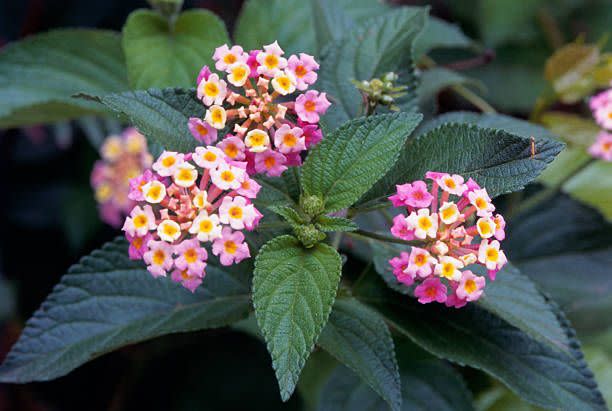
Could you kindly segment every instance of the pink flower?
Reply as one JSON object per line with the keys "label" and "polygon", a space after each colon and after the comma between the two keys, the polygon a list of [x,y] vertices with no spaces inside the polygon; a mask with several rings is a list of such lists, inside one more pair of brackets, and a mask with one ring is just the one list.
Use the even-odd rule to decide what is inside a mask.
{"label": "pink flower", "polygon": [[[189,270],[182,270],[176,269],[172,272],[171,277],[173,281],[181,283],[182,286],[186,288],[193,293],[202,282],[202,279],[206,272],[199,276],[190,272]],[[204,267],[207,265],[203,262]]]}
{"label": "pink flower", "polygon": [[217,169],[212,169],[210,175],[213,184],[222,190],[235,190],[239,188],[246,175],[246,173],[244,169],[225,163],[221,163]]}
{"label": "pink flower", "polygon": [[414,182],[411,184],[396,185],[397,193],[389,198],[392,202],[394,206],[405,206],[422,208],[423,207],[429,207],[434,197],[428,192],[428,190],[426,183],[420,180]]}
{"label": "pink flower", "polygon": [[126,233],[126,237],[130,244],[128,250],[129,258],[132,260],[137,260],[142,259],[145,253],[149,250],[148,246],[148,242],[153,238],[150,232],[141,237],[137,236],[132,236]]}
{"label": "pink flower", "polygon": [[466,195],[470,192],[481,189],[481,188],[476,181],[471,178],[469,178],[466,184],[467,188],[467,189],[464,193],[464,195]]}
{"label": "pink flower", "polygon": [[319,115],[325,113],[331,104],[326,97],[326,93],[320,93],[315,90],[310,90],[305,93],[298,96],[295,103],[295,110],[300,120],[310,123],[318,123],[320,119]]}
{"label": "pink flower", "polygon": [[245,155],[246,147],[244,143],[241,139],[237,137],[232,135],[227,135],[222,141],[217,144],[217,147],[221,149],[229,159],[237,161],[245,160]]}
{"label": "pink flower", "polygon": [[303,121],[298,118],[297,126],[301,128],[303,132],[303,136],[305,137],[305,145],[307,149],[317,144],[321,141],[322,137],[322,133],[320,129],[317,125],[307,123]]}
{"label": "pink flower", "polygon": [[444,303],[447,298],[447,290],[446,286],[442,284],[439,278],[433,277],[428,278],[415,288],[414,293],[418,300],[422,304],[426,304],[431,302],[436,301],[440,303]]}
{"label": "pink flower", "polygon": [[594,157],[608,162],[612,161],[612,134],[605,131],[603,131],[598,134],[596,141],[589,147],[588,152]]}
{"label": "pink flower", "polygon": [[493,218],[493,219],[495,226],[495,231],[494,235],[497,240],[501,241],[505,239],[505,227],[506,225],[505,220],[503,216],[499,214],[496,214]]}
{"label": "pink flower", "polygon": [[287,158],[282,154],[278,152],[272,150],[268,150],[261,153],[257,153],[255,156],[255,170],[259,173],[265,173],[269,176],[280,176],[287,168],[286,164]]}
{"label": "pink flower", "polygon": [[507,263],[507,259],[504,252],[500,249],[500,245],[499,241],[495,240],[489,242],[489,240],[483,239],[479,247],[478,252],[478,261],[485,265],[488,270],[497,272]]}
{"label": "pink flower", "polygon": [[208,66],[206,65],[204,66],[203,66],[198,75],[197,79],[196,84],[201,84],[199,83],[203,80],[208,80],[209,77],[212,73]]}
{"label": "pink flower", "polygon": [[300,57],[293,55],[288,59],[288,70],[293,73],[297,81],[297,89],[302,91],[306,90],[308,86],[315,83],[317,79],[317,74],[315,71],[319,69],[319,65],[312,56],[304,53],[300,53]]}
{"label": "pink flower", "polygon": [[177,268],[182,271],[187,270],[191,274],[201,277],[203,274],[206,264],[204,263],[208,257],[206,250],[200,246],[199,240],[194,238],[192,239],[183,241],[179,244],[174,246],[174,253],[178,256],[175,260],[174,263]]}
{"label": "pink flower", "polygon": [[246,62],[250,69],[250,73],[249,77],[252,78],[256,78],[259,76],[257,68],[259,67],[259,63],[257,61],[257,56],[260,51],[261,50],[251,50],[248,57],[247,62]]}
{"label": "pink flower", "polygon": [[168,271],[172,268],[173,264],[172,254],[173,248],[171,245],[163,241],[150,240],[148,243],[149,250],[143,255],[143,259],[147,265],[147,270],[155,277],[165,277]]}
{"label": "pink flower", "polygon": [[279,46],[277,40],[274,43],[264,46],[264,51],[261,51],[257,54],[256,59],[259,64],[257,70],[258,74],[266,76],[270,78],[274,77],[277,73],[287,67],[287,60],[281,56],[285,53]]}
{"label": "pink flower", "polygon": [[467,270],[463,272],[462,277],[456,290],[456,294],[458,298],[468,301],[475,301],[479,299],[483,292],[484,287],[486,282],[484,277],[474,275],[471,271]]}
{"label": "pink flower", "polygon": [[412,247],[410,255],[409,263],[408,267],[404,271],[405,273],[411,275],[413,279],[417,275],[423,278],[427,277],[432,274],[433,270],[433,264],[436,264],[436,259],[431,256],[429,252],[423,249],[416,247]]}
{"label": "pink flower", "polygon": [[196,147],[195,152],[192,158],[195,163],[199,166],[205,169],[216,169],[221,163],[225,162],[226,157],[224,152],[220,149],[216,147],[210,146],[205,147]]}
{"label": "pink flower", "polygon": [[184,161],[184,154],[175,152],[165,151],[159,156],[157,161],[152,165],[152,169],[156,171],[159,175],[165,177],[174,175],[173,174]]}
{"label": "pink flower", "polygon": [[612,88],[599,94],[592,98],[590,102],[590,106],[593,112],[596,122],[603,128],[608,130],[612,129]]}
{"label": "pink flower", "polygon": [[274,132],[274,146],[283,154],[302,151],[306,149],[305,144],[305,138],[303,135],[303,130],[298,127],[291,127],[287,124],[284,124]]}
{"label": "pink flower", "polygon": [[215,60],[215,68],[220,71],[225,71],[234,64],[241,62],[246,62],[247,56],[245,55],[241,46],[236,45],[230,48],[225,44],[221,46],[216,48],[213,56],[213,60]]}
{"label": "pink flower", "polygon": [[437,172],[431,171],[427,171],[425,174],[425,178],[427,178],[435,181],[436,180],[442,177],[448,173]]}
{"label": "pink flower", "polygon": [[240,187],[236,191],[238,194],[251,199],[256,198],[257,195],[261,188],[261,185],[254,180],[248,177],[246,177],[242,182]]}
{"label": "pink flower", "polygon": [[395,276],[399,278],[401,276],[405,274],[404,272],[407,268],[409,264],[410,256],[407,252],[401,252],[399,257],[394,257],[388,261],[392,268],[392,271]]}
{"label": "pink flower", "polygon": [[122,229],[124,231],[131,236],[144,236],[151,230],[157,228],[153,211],[150,205],[146,205],[142,208],[137,205],[132,210],[129,217],[126,218],[124,225]]}
{"label": "pink flower", "polygon": [[250,254],[248,246],[244,241],[244,235],[238,231],[234,232],[228,227],[224,227],[221,238],[214,240],[212,249],[213,254],[218,256],[222,265],[228,266],[235,263],[236,264],[245,259],[250,257]]}
{"label": "pink flower", "polygon": [[190,131],[196,140],[207,145],[211,144],[217,140],[217,130],[206,122],[200,119],[195,117],[191,117],[188,121],[188,127]]}
{"label": "pink flower", "polygon": [[450,194],[454,194],[460,197],[468,188],[466,184],[464,184],[464,178],[458,174],[451,175],[444,173],[443,175],[435,180],[442,189]]}
{"label": "pink flower", "polygon": [[452,284],[452,291],[447,297],[447,298],[445,302],[446,307],[461,308],[466,305],[468,301],[464,299],[459,298],[456,293],[457,285],[457,283],[453,283],[455,284]]}
{"label": "pink flower", "polygon": [[495,209],[495,206],[491,202],[491,200],[486,190],[487,189],[478,189],[468,192],[468,198],[471,204],[476,208],[476,212],[479,217],[489,217]]}
{"label": "pink flower", "polygon": [[233,229],[240,230],[245,228],[245,226],[251,226],[256,217],[255,208],[246,198],[239,196],[231,197],[225,196],[219,208],[220,222],[224,224],[229,224]]}
{"label": "pink flower", "polygon": [[406,217],[400,213],[393,218],[393,225],[391,229],[392,235],[403,240],[410,241],[415,238],[414,234],[414,230],[410,229],[406,221]]}
{"label": "pink flower", "polygon": [[144,195],[143,197],[142,187],[154,179],[153,173],[150,169],[146,169],[144,173],[137,177],[131,179],[129,183],[130,187],[128,198],[135,201],[144,201]]}

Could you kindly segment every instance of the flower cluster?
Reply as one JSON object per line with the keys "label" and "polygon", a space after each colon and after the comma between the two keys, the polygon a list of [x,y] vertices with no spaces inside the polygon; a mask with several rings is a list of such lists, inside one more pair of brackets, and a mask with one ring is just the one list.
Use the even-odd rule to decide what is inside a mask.
{"label": "flower cluster", "polygon": [[[219,131],[228,127],[230,131],[217,145],[231,160],[247,162],[247,170],[250,174],[264,173],[270,176],[279,176],[288,166],[301,164],[301,153],[320,141],[322,134],[318,125],[320,117],[331,106],[324,93],[307,89],[316,82],[319,65],[312,56],[302,53],[285,58],[283,51],[276,41],[260,50],[253,50],[247,53],[238,44],[230,48],[224,44],[214,51],[215,67],[221,74],[214,73],[205,65],[197,78],[197,95],[207,108],[204,118],[189,118],[189,129],[197,140],[207,144],[212,144],[217,141]],[[302,92],[294,98],[290,97],[296,90]]]}
{"label": "flower cluster", "polygon": [[422,240],[422,247],[412,247],[410,253],[404,251],[397,257],[392,258],[389,262],[398,281],[408,286],[417,283],[414,293],[420,303],[425,304],[434,301],[458,308],[470,301],[475,301],[482,295],[485,284],[485,277],[477,275],[468,268],[476,263],[486,267],[490,279],[494,280],[497,272],[508,262],[499,244],[505,237],[505,222],[502,216],[494,213],[495,209],[486,190],[470,178],[466,183],[462,176],[430,171],[424,176],[431,181],[431,189],[421,180],[397,186],[397,193],[389,198],[395,207],[405,207],[409,215],[399,214],[394,218],[391,232],[393,236],[407,241]]}
{"label": "flower cluster", "polygon": [[148,151],[145,137],[133,128],[127,128],[121,135],[108,137],[101,147],[100,151],[102,159],[95,163],[90,179],[99,207],[100,217],[106,223],[115,227],[119,227],[124,218],[134,205],[133,201],[128,198],[129,184],[130,180],[140,174],[152,164],[152,158]]}
{"label": "flower cluster", "polygon": [[251,255],[241,229],[251,230],[257,226],[262,215],[250,201],[256,197],[260,187],[246,172],[246,163],[231,161],[219,148],[212,146],[202,146],[187,154],[164,151],[154,164],[141,175],[130,181],[129,198],[137,202],[122,226],[130,245],[129,250],[130,259],[144,259],[150,273],[155,277],[165,277],[169,271],[172,278],[193,292],[204,279],[208,253],[204,245],[212,242],[212,253],[218,256],[222,265],[236,264]]}
{"label": "flower cluster", "polygon": [[612,88],[598,94],[590,99],[590,106],[594,117],[597,123],[604,129],[598,135],[595,142],[589,147],[588,152],[594,157],[608,162],[612,161]]}

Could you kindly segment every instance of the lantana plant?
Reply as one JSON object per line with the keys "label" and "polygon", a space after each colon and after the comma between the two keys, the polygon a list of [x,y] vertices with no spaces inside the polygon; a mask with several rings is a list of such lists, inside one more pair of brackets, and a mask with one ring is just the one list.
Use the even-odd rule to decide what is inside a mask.
{"label": "lantana plant", "polygon": [[[176,2],[151,1],[155,9],[134,11],[120,36],[88,31],[95,41],[79,32],[50,33],[16,45],[0,55],[0,63],[28,54],[36,61],[42,44],[89,61],[91,47],[109,59],[92,67],[117,80],[92,87],[74,84],[67,95],[27,109],[52,117],[55,101],[74,109],[62,115],[117,114],[133,128],[106,141],[91,180],[102,210],[112,197],[123,222],[117,238],[85,257],[69,271],[32,318],[0,368],[0,382],[27,382],[58,378],[100,354],[163,335],[191,332],[196,342],[212,329],[242,330],[264,343],[284,402],[297,392],[307,406],[317,409],[357,409],[364,404],[397,410],[452,401],[450,409],[473,409],[470,389],[478,390],[481,383],[467,384],[462,380],[485,373],[509,387],[526,401],[548,409],[604,410],[605,403],[582,354],[577,336],[559,306],[512,262],[513,227],[527,220],[514,195],[539,176],[565,146],[544,128],[526,121],[491,112],[486,102],[463,87],[454,90],[487,113],[452,112],[439,115],[423,97],[432,90],[424,77],[437,72],[432,52],[443,37],[459,30],[429,15],[426,8],[393,6],[374,1],[367,13],[351,13],[351,2],[249,1],[245,5],[231,41],[222,22],[210,12],[195,9],[181,13]],[[609,141],[602,136],[589,152],[605,159]],[[608,133],[606,114],[601,114],[603,96],[592,103]],[[529,230],[537,254],[537,239],[547,230]],[[245,398],[243,408],[255,406],[258,399]],[[232,375],[214,375],[231,386]],[[139,137],[137,150],[126,140]],[[183,381],[175,374],[163,378]]]}

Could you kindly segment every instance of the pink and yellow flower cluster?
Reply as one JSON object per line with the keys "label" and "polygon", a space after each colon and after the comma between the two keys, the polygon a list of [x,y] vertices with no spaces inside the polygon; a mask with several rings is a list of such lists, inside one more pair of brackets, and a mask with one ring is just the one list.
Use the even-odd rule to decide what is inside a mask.
{"label": "pink and yellow flower cluster", "polygon": [[[241,46],[220,46],[214,51],[215,68],[221,74],[213,73],[208,66],[203,67],[197,80],[197,96],[207,108],[204,118],[189,118],[189,128],[195,138],[205,144],[212,144],[217,141],[220,130],[229,129],[228,133],[216,144],[231,160],[246,162],[249,174],[264,173],[270,176],[279,176],[288,166],[301,164],[301,153],[320,141],[322,134],[318,124],[321,116],[331,106],[325,94],[308,88],[316,82],[319,65],[312,56],[302,53],[285,58],[283,49],[276,42],[246,53]],[[295,91],[301,92],[296,96]]]}
{"label": "pink and yellow flower cluster", "polygon": [[101,159],[96,162],[93,168],[90,180],[95,193],[101,219],[108,224],[118,228],[124,218],[134,206],[134,201],[128,197],[130,179],[139,175],[147,168],[151,166],[152,158],[148,151],[145,137],[133,128],[127,128],[121,135],[109,136],[100,148]]}
{"label": "pink and yellow flower cluster", "polygon": [[262,215],[251,202],[257,195],[260,185],[250,178],[246,170],[246,163],[234,161],[227,157],[221,149],[213,146],[200,146],[191,153],[163,152],[151,168],[130,181],[129,198],[136,203],[122,227],[130,244],[129,253],[131,259],[143,259],[149,272],[155,277],[164,277],[171,272],[171,278],[193,292],[201,283],[206,274],[206,262],[209,256],[205,245],[211,245],[212,253],[219,257],[221,265],[237,264],[251,255],[242,230],[252,230],[257,226]]}
{"label": "pink and yellow flower cluster", "polygon": [[486,267],[490,280],[494,280],[497,272],[508,262],[499,244],[505,237],[505,220],[500,214],[494,214],[495,208],[485,188],[481,188],[474,180],[470,179],[466,182],[462,176],[430,171],[425,176],[431,183],[431,189],[426,182],[421,180],[397,186],[397,193],[389,198],[395,207],[405,207],[407,214],[399,214],[394,218],[391,230],[392,235],[406,241],[422,241],[422,247],[412,246],[410,252],[404,252],[388,261],[399,283],[409,286],[416,284],[414,294],[420,303],[436,302],[459,308],[471,301],[476,301],[482,295],[486,281],[484,276],[477,275],[469,268],[477,264]]}
{"label": "pink and yellow flower cluster", "polygon": [[612,88],[598,94],[591,98],[590,105],[593,115],[597,123],[601,126],[603,130],[599,132],[595,142],[588,149],[589,153],[595,158],[610,162],[612,161]]}

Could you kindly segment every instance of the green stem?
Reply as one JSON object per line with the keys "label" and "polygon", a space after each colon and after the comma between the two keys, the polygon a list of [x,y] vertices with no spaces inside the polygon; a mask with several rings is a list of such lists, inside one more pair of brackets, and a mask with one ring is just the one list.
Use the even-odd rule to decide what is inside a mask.
{"label": "green stem", "polygon": [[347,235],[365,238],[371,239],[384,242],[400,244],[410,246],[422,246],[425,242],[421,240],[415,240],[409,241],[396,238],[376,233],[363,230],[358,230],[346,233]]}
{"label": "green stem", "polygon": [[484,113],[493,114],[497,112],[491,105],[482,98],[470,90],[466,87],[462,85],[457,84],[449,87],[454,91],[472,104]]}

